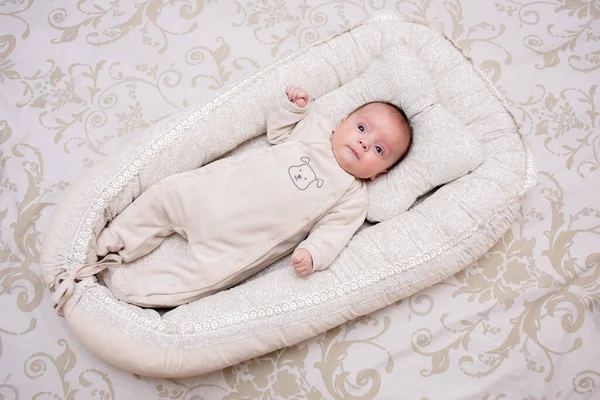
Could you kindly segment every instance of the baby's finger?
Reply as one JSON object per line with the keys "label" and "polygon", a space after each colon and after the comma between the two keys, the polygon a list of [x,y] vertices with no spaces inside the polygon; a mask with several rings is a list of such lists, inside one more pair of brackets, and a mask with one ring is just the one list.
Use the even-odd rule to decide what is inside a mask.
{"label": "baby's finger", "polygon": [[301,266],[295,266],[295,269],[298,274],[300,274],[304,272],[305,270],[306,269]]}
{"label": "baby's finger", "polygon": [[307,276],[308,275],[308,271],[304,271],[304,270],[301,271],[297,270],[296,272],[298,276],[303,277]]}
{"label": "baby's finger", "polygon": [[308,265],[302,270],[304,274],[309,275],[312,271],[312,267],[309,265]]}
{"label": "baby's finger", "polygon": [[306,266],[305,260],[303,260],[301,261],[297,264],[297,266],[299,269],[304,269]]}

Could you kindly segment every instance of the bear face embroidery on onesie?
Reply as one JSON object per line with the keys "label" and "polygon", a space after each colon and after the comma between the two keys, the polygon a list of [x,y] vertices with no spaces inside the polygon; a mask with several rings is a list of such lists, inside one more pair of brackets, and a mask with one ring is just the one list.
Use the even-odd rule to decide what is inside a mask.
{"label": "bear face embroidery on onesie", "polygon": [[320,188],[323,186],[324,182],[323,180],[317,177],[315,172],[310,165],[310,157],[301,157],[302,164],[289,167],[288,172],[290,177],[292,181],[298,189],[303,190],[307,189],[312,182],[316,182],[317,187]]}

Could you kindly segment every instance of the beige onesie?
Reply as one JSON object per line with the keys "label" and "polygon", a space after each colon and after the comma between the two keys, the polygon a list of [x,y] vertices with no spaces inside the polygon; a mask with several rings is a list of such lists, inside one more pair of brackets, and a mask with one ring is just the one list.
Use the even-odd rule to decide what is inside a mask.
{"label": "beige onesie", "polygon": [[152,251],[170,234],[177,232],[188,240],[188,257],[136,270],[124,266],[111,269],[102,275],[106,284],[118,298],[134,304],[151,307],[174,306],[192,301],[236,284],[269,265],[297,247],[306,249],[311,254],[315,270],[327,268],[338,255],[364,220],[367,208],[366,184],[344,171],[335,160],[330,140],[333,126],[328,120],[312,111],[310,103],[306,108],[298,108],[283,94],[269,115],[267,129],[268,141],[275,145],[216,161],[198,169],[170,176],[150,188],[124,210],[102,231],[97,240],[98,255],[117,251],[123,262],[130,262]]}

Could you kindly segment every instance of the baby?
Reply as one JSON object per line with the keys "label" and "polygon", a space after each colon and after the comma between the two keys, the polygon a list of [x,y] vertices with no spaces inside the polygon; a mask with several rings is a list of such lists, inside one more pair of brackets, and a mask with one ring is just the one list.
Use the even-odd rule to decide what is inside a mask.
{"label": "baby", "polygon": [[186,257],[143,269],[113,268],[103,271],[103,280],[117,298],[137,305],[151,307],[170,307],[186,303],[235,285],[293,250],[291,263],[299,277],[306,277],[314,271],[327,268],[339,254],[365,219],[368,199],[364,180],[373,179],[387,171],[406,155],[412,143],[412,129],[403,111],[391,103],[371,102],[356,109],[335,127],[325,118],[312,111],[308,93],[299,87],[288,86],[269,115],[267,123],[267,137],[272,146],[213,162],[201,168],[167,177],[146,191],[111,222],[100,234],[97,240],[97,255],[102,256],[116,251],[122,262],[130,262],[152,251],[169,235],[176,232],[188,240]]}

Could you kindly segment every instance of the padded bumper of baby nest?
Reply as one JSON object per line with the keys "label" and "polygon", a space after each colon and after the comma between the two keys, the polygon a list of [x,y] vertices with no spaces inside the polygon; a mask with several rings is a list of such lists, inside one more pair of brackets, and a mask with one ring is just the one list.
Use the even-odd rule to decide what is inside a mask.
{"label": "padded bumper of baby nest", "polygon": [[[520,207],[519,199],[535,182],[535,164],[499,94],[448,39],[423,25],[402,21],[393,14],[378,14],[367,22],[292,55],[233,86],[207,104],[189,108],[133,138],[121,153],[98,165],[83,179],[68,189],[55,210],[44,238],[41,275],[51,291],[57,290],[59,282],[67,281],[69,296],[64,308],[65,319],[80,340],[98,357],[125,370],[148,376],[181,377],[210,372],[309,338],[352,319],[384,307],[451,276],[482,256],[508,230]],[[151,309],[143,309],[117,301],[107,289],[91,278],[76,276],[77,267],[96,260],[92,244],[102,228],[141,193],[164,177],[204,165],[265,131],[267,113],[273,98],[289,83],[300,85],[317,98],[356,78],[371,62],[399,42],[409,47],[422,59],[436,85],[440,102],[480,138],[485,160],[475,171],[446,185],[407,212],[359,231],[330,268],[305,279],[298,278],[283,260],[236,287],[177,308],[162,315]],[[157,250],[178,252],[169,239]],[[463,93],[466,86],[473,93]]]}

